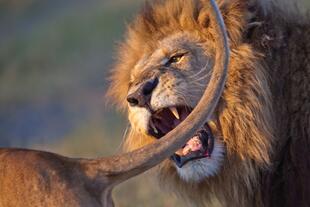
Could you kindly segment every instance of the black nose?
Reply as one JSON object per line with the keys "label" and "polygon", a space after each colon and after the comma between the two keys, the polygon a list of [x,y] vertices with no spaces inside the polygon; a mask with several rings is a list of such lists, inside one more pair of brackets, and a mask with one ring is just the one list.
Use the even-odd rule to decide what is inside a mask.
{"label": "black nose", "polygon": [[131,106],[138,106],[143,107],[147,105],[150,100],[152,93],[158,84],[159,81],[157,77],[155,78],[147,81],[143,83],[132,93],[127,96],[127,100]]}

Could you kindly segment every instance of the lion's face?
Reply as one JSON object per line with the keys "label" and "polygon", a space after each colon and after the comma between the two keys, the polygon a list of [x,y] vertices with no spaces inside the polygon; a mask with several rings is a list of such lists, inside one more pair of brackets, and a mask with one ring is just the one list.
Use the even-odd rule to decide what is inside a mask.
{"label": "lion's face", "polygon": [[[209,80],[214,63],[214,55],[219,51],[214,42],[215,33],[214,24],[209,17],[209,9],[202,0],[166,0],[156,2],[145,9],[128,28],[126,37],[120,48],[116,65],[112,73],[109,94],[121,109],[126,109],[132,127],[125,141],[126,150],[133,150],[141,147],[161,137],[170,131],[183,120],[198,103]],[[191,182],[185,187],[177,187],[191,192],[190,186],[202,186],[206,193],[217,188],[219,182],[228,184],[233,180],[243,180],[235,183],[249,183],[248,180],[255,179],[257,169],[265,167],[269,164],[272,142],[272,108],[266,71],[262,64],[261,55],[255,51],[251,45],[245,42],[243,33],[247,26],[248,17],[247,8],[247,3],[242,1],[224,1],[218,0],[219,6],[223,15],[228,33],[231,52],[227,82],[219,103],[213,115],[188,143],[159,168],[160,177],[164,180],[179,186]],[[227,194],[235,190],[227,187]]]}
{"label": "lion's face", "polygon": [[[127,96],[129,117],[133,130],[146,136],[150,136],[154,138],[160,138],[177,126],[183,120],[188,116],[190,112],[197,104],[209,80],[212,70],[213,63],[212,48],[197,35],[186,32],[171,35],[158,42],[157,47],[151,52],[142,56],[134,67],[130,74],[130,79],[129,88]],[[206,177],[216,174],[219,170],[223,159],[224,148],[221,142],[218,138],[214,138],[207,122],[206,126],[181,149],[172,157],[171,161],[175,166],[181,178],[187,181],[199,181]]]}

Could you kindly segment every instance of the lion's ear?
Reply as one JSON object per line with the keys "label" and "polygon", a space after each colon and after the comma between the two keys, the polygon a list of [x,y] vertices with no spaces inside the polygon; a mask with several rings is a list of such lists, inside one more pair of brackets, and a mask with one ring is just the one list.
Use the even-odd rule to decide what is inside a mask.
{"label": "lion's ear", "polygon": [[[220,9],[225,22],[229,37],[232,48],[240,44],[242,40],[242,34],[246,28],[247,23],[248,13],[247,5],[246,1],[234,0],[226,1],[222,0],[218,0],[218,5]],[[210,22],[209,15],[210,8],[206,8],[202,9],[198,17],[198,21],[199,25],[203,27],[203,28],[212,29],[212,22]]]}
{"label": "lion's ear", "polygon": [[220,5],[220,7],[228,33],[231,43],[233,47],[239,45],[242,41],[242,34],[247,27],[248,11],[247,5],[246,1],[234,0],[230,1],[226,1]]}

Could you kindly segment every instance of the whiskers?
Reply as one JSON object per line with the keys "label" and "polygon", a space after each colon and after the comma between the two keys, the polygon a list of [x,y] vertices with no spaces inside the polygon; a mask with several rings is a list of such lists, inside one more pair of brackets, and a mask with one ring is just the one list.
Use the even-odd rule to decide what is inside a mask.
{"label": "whiskers", "polygon": [[204,67],[203,67],[196,73],[190,76],[189,75],[188,81],[189,79],[188,84],[190,88],[189,91],[191,93],[195,93],[195,96],[200,95],[202,95],[202,93],[204,90],[207,84],[208,79],[209,79],[212,74],[212,70],[208,71],[207,70],[209,69],[210,61],[208,60]]}
{"label": "whiskers", "polygon": [[193,83],[206,82],[211,75],[212,75],[212,71],[208,71],[205,75],[198,77],[193,78],[193,77],[188,79],[190,80],[189,83]]}
{"label": "whiskers", "polygon": [[117,148],[117,152],[119,153],[119,152],[123,151],[125,143],[126,143],[126,140],[128,136],[131,132],[131,125],[132,124],[128,123],[125,130],[124,131],[121,142]]}
{"label": "whiskers", "polygon": [[195,74],[189,76],[189,79],[194,79],[202,73],[206,71],[210,62],[208,59],[204,67],[202,67],[197,73],[193,73]]}
{"label": "whiskers", "polygon": [[209,59],[208,59],[205,65],[196,73],[194,73],[188,77],[191,80],[195,81],[206,78],[208,75],[209,77],[212,70],[208,71],[207,74],[203,74],[209,69],[210,61]]}
{"label": "whiskers", "polygon": [[200,97],[205,89],[206,88],[208,79],[211,77],[212,73],[212,69],[210,69],[210,60],[207,60],[207,61],[204,67],[201,68],[198,72],[194,74],[189,76],[188,81],[189,89],[188,91],[193,95],[191,96],[195,96],[197,100],[197,96],[199,96]]}
{"label": "whiskers", "polygon": [[186,94],[186,95],[179,91],[174,93],[179,97],[177,98],[179,98],[185,103],[182,103],[188,106],[192,106],[191,99],[192,98],[194,97],[190,94]]}

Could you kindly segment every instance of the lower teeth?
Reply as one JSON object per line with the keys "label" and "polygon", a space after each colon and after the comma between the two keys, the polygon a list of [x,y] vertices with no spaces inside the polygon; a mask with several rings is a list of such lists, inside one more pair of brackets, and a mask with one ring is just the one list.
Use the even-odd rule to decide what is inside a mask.
{"label": "lower teeth", "polygon": [[191,138],[187,143],[185,147],[183,149],[183,155],[186,155],[191,152],[198,151],[202,149],[202,144],[198,136],[194,136],[196,137]]}

